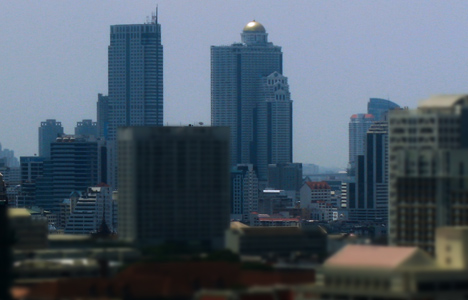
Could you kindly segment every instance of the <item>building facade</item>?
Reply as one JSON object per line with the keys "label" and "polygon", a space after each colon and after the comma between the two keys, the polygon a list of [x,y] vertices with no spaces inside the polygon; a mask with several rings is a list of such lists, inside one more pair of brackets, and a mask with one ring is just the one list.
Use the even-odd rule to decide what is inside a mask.
{"label": "building facade", "polygon": [[259,191],[258,180],[255,170],[252,164],[244,164],[246,165],[239,164],[231,170],[231,219],[240,220],[244,222],[248,222],[250,217],[250,213],[258,210]]}
{"label": "building facade", "polygon": [[106,176],[105,164],[100,163],[106,159],[105,142],[94,138],[85,139],[73,136],[64,136],[51,143],[51,156],[49,160],[45,160],[43,164],[43,176],[36,179],[36,205],[44,209],[57,213],[60,211],[60,204],[74,191],[86,191],[89,186],[93,186],[103,181]]}
{"label": "building facade", "polygon": [[119,130],[119,190],[118,194],[119,212],[119,237],[124,240],[141,244],[160,244],[168,242],[184,243],[205,248],[222,248],[224,244],[224,232],[229,226],[230,202],[229,132],[227,127],[169,127],[127,127]]}
{"label": "building facade", "polygon": [[367,114],[355,114],[351,116],[349,124],[349,166],[351,171],[351,175],[354,175],[357,162],[357,155],[364,155],[365,151],[365,143],[366,135],[367,131],[375,120],[373,115]]}
{"label": "building facade", "polygon": [[229,46],[211,46],[211,121],[213,126],[226,126],[230,128],[231,142],[231,165],[251,163],[257,167],[259,180],[266,181],[268,163],[287,162],[292,162],[292,107],[286,78],[282,74],[283,55],[280,47],[268,42],[268,35],[264,27],[260,23],[253,21],[245,26],[241,35],[242,43],[235,43]]}
{"label": "building facade", "polygon": [[447,95],[433,97],[423,101],[419,105],[417,110],[400,110],[391,112],[389,119],[389,244],[398,245],[418,246],[430,253],[434,253],[434,238],[436,227],[468,225],[468,95]]}
{"label": "building facade", "polygon": [[83,120],[77,123],[77,124],[75,128],[75,135],[88,136],[93,136],[98,137],[98,129],[97,122],[94,122],[90,119],[85,119]]}
{"label": "building facade", "polygon": [[39,156],[49,158],[50,156],[50,144],[56,141],[57,137],[59,137],[64,134],[64,130],[62,126],[61,122],[58,122],[54,119],[47,119],[46,121],[42,122],[38,130],[39,132]]}
{"label": "building facade", "polygon": [[386,121],[388,111],[396,109],[399,109],[400,107],[399,105],[389,100],[377,98],[370,98],[367,106],[368,108],[368,114],[374,115],[375,121]]}
{"label": "building facade", "polygon": [[358,156],[355,178],[355,182],[349,183],[350,189],[354,192],[348,194],[349,219],[355,221],[365,221],[387,225],[388,219],[388,123],[384,121],[376,121],[369,129],[366,135],[365,154]]}
{"label": "building facade", "polygon": [[[151,21],[145,24],[113,25],[110,29],[110,44],[108,48],[108,114],[107,138],[109,142],[109,183],[113,188],[117,188],[117,147],[115,143],[117,139],[117,128],[124,126],[163,126],[163,47],[161,43],[161,26],[158,22],[157,15],[153,15]],[[100,126],[104,135],[106,132],[105,117]],[[101,96],[102,103],[103,109],[106,99]]]}

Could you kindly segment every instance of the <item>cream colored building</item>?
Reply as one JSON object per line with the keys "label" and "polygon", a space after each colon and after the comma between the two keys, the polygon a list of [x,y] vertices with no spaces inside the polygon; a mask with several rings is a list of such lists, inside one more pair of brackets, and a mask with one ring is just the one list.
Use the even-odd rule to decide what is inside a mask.
{"label": "cream colored building", "polygon": [[46,217],[40,218],[33,218],[28,210],[24,208],[8,208],[8,215],[10,226],[13,231],[15,239],[13,247],[16,250],[28,250],[43,249],[48,247],[48,225]]}
{"label": "cream colored building", "polygon": [[389,122],[389,241],[390,245],[411,246],[418,246],[430,253],[434,253],[434,235],[436,227],[468,225],[468,95],[446,95],[435,96],[421,102],[417,110],[395,110],[390,113]]}
{"label": "cream colored building", "polygon": [[416,247],[349,245],[328,259],[317,271],[316,283],[298,288],[296,292],[296,300],[314,300],[318,299],[341,300],[397,300],[402,299],[447,300],[468,299],[468,227],[443,227],[437,229],[436,250],[437,256],[435,260],[428,253]]}

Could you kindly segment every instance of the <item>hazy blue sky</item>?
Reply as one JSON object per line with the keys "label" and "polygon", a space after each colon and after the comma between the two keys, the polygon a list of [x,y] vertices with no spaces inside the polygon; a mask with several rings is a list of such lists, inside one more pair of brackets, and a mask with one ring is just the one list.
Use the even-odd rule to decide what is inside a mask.
{"label": "hazy blue sky", "polygon": [[[419,101],[433,94],[448,93],[466,93],[468,89],[468,1],[299,1],[159,0],[158,4],[164,50],[165,123],[175,125],[201,121],[210,124],[210,46],[229,44],[240,41],[240,33],[244,25],[254,19],[262,23],[269,34],[269,40],[284,48],[284,75],[288,76],[294,105],[294,161],[345,168],[348,156],[348,120],[353,113],[365,112],[369,97],[387,98],[403,106],[415,107]],[[115,24],[143,23],[155,8],[156,1],[44,1],[5,1],[0,2],[0,141],[4,148],[14,149],[17,156],[37,153],[37,128],[42,120],[54,118],[62,122],[67,133],[73,133],[75,123],[83,118],[96,120],[97,93],[107,94],[107,47],[109,43],[109,26]]]}

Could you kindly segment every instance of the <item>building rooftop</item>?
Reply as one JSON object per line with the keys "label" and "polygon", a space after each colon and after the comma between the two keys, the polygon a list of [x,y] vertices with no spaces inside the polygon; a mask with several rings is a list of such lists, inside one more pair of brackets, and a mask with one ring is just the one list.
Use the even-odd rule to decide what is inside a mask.
{"label": "building rooftop", "polygon": [[15,217],[30,217],[31,215],[27,208],[9,208],[8,211],[8,215],[10,218]]}
{"label": "building rooftop", "polygon": [[467,102],[468,100],[468,95],[464,94],[459,94],[461,95],[436,95],[429,98],[420,102],[418,106],[418,108],[448,108],[453,106],[457,103],[463,101]]}
{"label": "building rooftop", "polygon": [[362,268],[376,268],[393,269],[407,265],[413,265],[433,266],[433,259],[426,253],[416,247],[405,247],[383,246],[357,245],[348,245],[330,258],[324,263],[324,266],[329,267]]}
{"label": "building rooftop", "polygon": [[305,183],[309,188],[313,190],[324,189],[331,189],[331,188],[327,182],[323,181],[319,182],[307,182]]}
{"label": "building rooftop", "polygon": [[250,22],[244,27],[243,32],[260,32],[265,33],[266,31],[266,30],[263,25],[258,22],[254,20]]}

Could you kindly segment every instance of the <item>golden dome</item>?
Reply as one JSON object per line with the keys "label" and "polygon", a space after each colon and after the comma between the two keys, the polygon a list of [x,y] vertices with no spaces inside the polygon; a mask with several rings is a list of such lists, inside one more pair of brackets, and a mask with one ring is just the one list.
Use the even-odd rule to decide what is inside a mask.
{"label": "golden dome", "polygon": [[254,20],[250,22],[244,27],[243,32],[260,32],[265,33],[266,31],[263,25],[258,22],[257,22]]}

